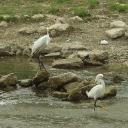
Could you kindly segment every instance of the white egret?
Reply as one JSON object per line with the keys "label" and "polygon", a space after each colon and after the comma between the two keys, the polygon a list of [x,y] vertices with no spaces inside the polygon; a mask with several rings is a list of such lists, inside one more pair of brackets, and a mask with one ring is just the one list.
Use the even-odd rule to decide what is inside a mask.
{"label": "white egret", "polygon": [[94,113],[95,111],[95,107],[99,107],[107,111],[107,109],[101,106],[97,106],[96,104],[97,98],[102,97],[103,97],[103,96],[105,92],[105,84],[103,80],[103,74],[98,74],[96,77],[95,81],[99,84],[95,86],[88,92],[87,90],[86,93],[89,98],[94,98],[95,102],[94,100]]}
{"label": "white egret", "polygon": [[[39,62],[40,69],[40,71],[42,66],[45,70],[46,70],[42,62],[39,58],[42,51],[49,45],[50,41],[49,33],[49,29],[47,27],[47,35],[44,36],[39,38],[37,41],[35,41],[33,46],[32,49],[31,55],[33,55],[37,58]],[[38,56],[35,55],[38,53]]]}

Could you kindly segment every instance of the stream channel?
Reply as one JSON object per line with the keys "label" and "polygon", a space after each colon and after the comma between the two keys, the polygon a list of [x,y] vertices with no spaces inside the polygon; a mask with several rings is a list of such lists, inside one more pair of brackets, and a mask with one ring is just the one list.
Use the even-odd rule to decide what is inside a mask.
{"label": "stream channel", "polygon": [[[102,110],[100,108],[96,108],[96,113],[93,112],[93,107],[94,101],[93,99],[85,101],[76,102],[62,101],[60,99],[49,96],[39,95],[32,91],[32,87],[27,88],[23,88],[18,86],[17,90],[8,92],[4,91],[0,91],[0,128],[127,128],[128,126],[128,81],[127,83],[128,77],[128,71],[126,65],[116,64],[106,65],[98,67],[86,67],[82,69],[57,69],[51,67],[52,62],[47,60],[43,60],[44,64],[51,76],[68,72],[72,72],[80,76],[83,80],[85,79],[89,80],[90,79],[95,79],[96,74],[103,73],[104,77],[108,79],[106,82],[106,86],[110,86],[114,84],[111,80],[115,74],[120,74],[126,81],[120,83],[120,86],[117,86],[117,93],[116,97],[112,97],[107,99],[99,100],[98,99],[97,104],[102,106],[108,109],[108,111]],[[8,57],[0,57],[0,75],[6,75],[10,73],[16,73],[18,80],[25,79],[32,79],[35,75],[39,69],[38,61],[36,59],[32,59],[24,57],[16,57],[12,58]]]}

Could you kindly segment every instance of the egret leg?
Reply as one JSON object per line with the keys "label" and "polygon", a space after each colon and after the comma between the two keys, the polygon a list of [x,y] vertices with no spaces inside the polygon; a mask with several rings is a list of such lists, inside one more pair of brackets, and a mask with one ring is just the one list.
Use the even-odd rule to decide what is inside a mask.
{"label": "egret leg", "polygon": [[96,103],[97,100],[95,100],[94,105],[94,113],[95,111],[95,107],[100,107],[102,111],[102,109],[103,109],[107,111],[109,111],[107,109],[101,106],[97,106]]}
{"label": "egret leg", "polygon": [[41,53],[39,51],[39,55],[37,57],[35,53],[33,55],[37,58],[39,62],[40,70],[43,68],[41,68],[42,66],[45,70],[46,72],[46,69],[43,64],[41,60],[39,58]]}

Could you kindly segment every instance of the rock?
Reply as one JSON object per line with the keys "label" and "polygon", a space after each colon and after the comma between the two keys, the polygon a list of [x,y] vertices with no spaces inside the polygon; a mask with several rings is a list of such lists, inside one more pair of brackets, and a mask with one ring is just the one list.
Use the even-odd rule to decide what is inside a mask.
{"label": "rock", "polygon": [[80,87],[81,93],[87,96],[86,93],[86,91],[90,91],[95,85],[96,87],[96,84],[88,84],[90,85],[82,86]]}
{"label": "rock", "polygon": [[19,51],[23,52],[24,48],[20,46],[14,46],[13,48],[12,46],[11,52],[15,53],[14,54],[18,51],[21,50]]}
{"label": "rock", "polygon": [[84,59],[83,63],[84,61],[84,65],[89,66],[101,66],[103,64],[99,61],[88,59]]}
{"label": "rock", "polygon": [[105,90],[104,98],[114,96],[116,96],[117,92],[116,87],[112,86],[107,86],[106,85]]}
{"label": "rock", "polygon": [[96,15],[96,18],[101,19],[106,19],[107,17],[103,15]]}
{"label": "rock", "polygon": [[55,53],[50,53],[44,56],[47,57],[58,58],[62,57],[61,56],[60,52],[53,52]]}
{"label": "rock", "polygon": [[51,77],[49,81],[50,87],[57,89],[59,86],[59,88],[66,84],[73,82],[81,82],[82,81],[80,77],[79,77],[75,74],[71,72],[67,72],[69,73],[66,73],[59,75]]}
{"label": "rock", "polygon": [[84,51],[80,51],[77,53],[77,57],[82,59],[83,61],[84,59],[89,57],[89,52]]}
{"label": "rock", "polygon": [[71,18],[70,19],[70,20],[75,21],[84,22],[84,20],[78,16],[76,16]]}
{"label": "rock", "polygon": [[38,89],[41,90],[46,90],[49,86],[49,85],[48,81],[43,81],[45,82],[41,82],[38,86]]}
{"label": "rock", "polygon": [[109,28],[110,27],[110,23],[108,22],[103,22],[105,23],[101,23],[101,27],[104,28]]}
{"label": "rock", "polygon": [[8,25],[6,21],[2,21],[0,24],[0,27],[7,27]]}
{"label": "rock", "polygon": [[110,25],[111,28],[124,28],[125,24],[126,26],[125,22],[121,21],[113,21],[115,22],[111,22]]}
{"label": "rock", "polygon": [[51,43],[48,45],[49,46],[45,48],[42,52],[42,53],[47,54],[49,53],[60,52],[62,48],[63,47],[57,44]]}
{"label": "rock", "polygon": [[78,88],[80,84],[79,82],[72,82],[70,83],[69,83],[63,86],[63,89],[69,94],[74,88]]}
{"label": "rock", "polygon": [[8,56],[12,54],[10,54],[11,48],[10,46],[5,46],[7,47],[0,47],[0,55],[3,56]]}
{"label": "rock", "polygon": [[26,47],[23,51],[22,55],[25,55],[30,56],[31,55],[31,51],[27,48]]}
{"label": "rock", "polygon": [[102,51],[98,50],[94,50],[89,53],[89,57],[91,60],[95,60],[98,61],[103,62],[109,58],[109,56],[108,52],[105,52],[101,50]]}
{"label": "rock", "polygon": [[41,14],[36,14],[31,17],[34,19],[41,19],[42,18],[43,20],[44,16]]}
{"label": "rock", "polygon": [[21,56],[22,54],[22,53],[19,49],[16,53],[16,56]]}
{"label": "rock", "polygon": [[32,81],[34,85],[35,84],[37,86],[41,83],[49,80],[50,74],[44,70],[39,70],[35,76]]}
{"label": "rock", "polygon": [[46,34],[47,32],[47,31],[46,27],[41,26],[37,31],[39,33],[41,33]]}
{"label": "rock", "polygon": [[67,24],[67,22],[65,18],[57,18],[55,22],[57,24]]}
{"label": "rock", "polygon": [[85,46],[80,44],[74,44],[76,45],[72,45],[68,47],[68,50],[87,50]]}
{"label": "rock", "polygon": [[128,32],[125,32],[125,36],[128,37]]}
{"label": "rock", "polygon": [[76,53],[72,54],[67,57],[67,59],[78,58]]}
{"label": "rock", "polygon": [[62,24],[58,23],[60,24],[55,24],[50,26],[49,29],[50,30],[57,30],[61,32],[62,31],[64,31],[68,29],[69,25],[70,24]]}
{"label": "rock", "polygon": [[54,97],[65,98],[68,96],[68,93],[66,92],[54,91],[51,93]]}
{"label": "rock", "polygon": [[68,101],[79,101],[81,98],[81,90],[80,90],[77,88],[76,88],[72,90],[67,98]]}
{"label": "rock", "polygon": [[112,38],[116,38],[121,36],[125,34],[125,29],[123,28],[117,28],[113,29],[105,31],[106,35]]}
{"label": "rock", "polygon": [[1,77],[0,80],[0,88],[6,88],[8,86],[16,86],[16,85],[18,82],[17,76],[13,73],[6,75]]}
{"label": "rock", "polygon": [[121,81],[125,81],[123,77],[118,74],[116,75],[112,78],[112,81],[116,83],[120,83]]}
{"label": "rock", "polygon": [[21,28],[19,31],[19,33],[26,34],[31,34],[36,32],[38,30],[33,29],[35,28],[31,28],[23,27],[25,28]]}
{"label": "rock", "polygon": [[71,68],[69,69],[78,68],[82,68],[84,64],[83,65],[83,61],[79,58],[71,58],[69,59],[63,59],[57,60],[52,63],[52,67],[55,68],[64,68],[62,69],[67,68]]}
{"label": "rock", "polygon": [[32,80],[30,79],[25,79],[23,80],[19,80],[19,86],[25,87],[29,87],[33,85],[32,82]]}
{"label": "rock", "polygon": [[57,34],[56,30],[51,30],[50,33],[51,36],[53,37],[57,35]]}

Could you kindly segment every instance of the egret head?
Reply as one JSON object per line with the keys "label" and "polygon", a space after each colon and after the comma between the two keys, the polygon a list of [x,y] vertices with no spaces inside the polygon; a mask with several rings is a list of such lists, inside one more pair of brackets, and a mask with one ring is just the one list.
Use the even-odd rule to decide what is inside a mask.
{"label": "egret head", "polygon": [[47,26],[47,31],[49,31],[49,28]]}
{"label": "egret head", "polygon": [[96,77],[95,81],[97,81],[95,82],[99,84],[101,82],[99,82],[102,78],[103,80],[103,74],[98,74]]}

